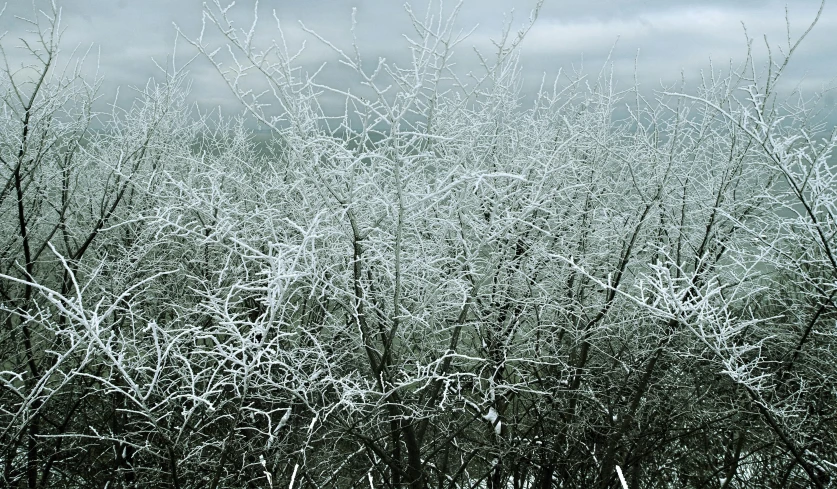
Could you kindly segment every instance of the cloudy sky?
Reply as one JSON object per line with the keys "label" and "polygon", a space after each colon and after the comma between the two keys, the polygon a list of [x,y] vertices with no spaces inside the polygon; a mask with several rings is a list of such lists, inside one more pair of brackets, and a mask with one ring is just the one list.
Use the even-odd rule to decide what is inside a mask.
{"label": "cloudy sky", "polygon": [[[647,90],[678,80],[682,69],[687,82],[695,83],[711,59],[719,66],[742,60],[747,51],[741,22],[745,23],[750,36],[756,38],[755,53],[764,56],[764,34],[776,46],[787,46],[784,3],[773,0],[545,0],[540,16],[522,46],[524,86],[531,92],[545,75],[554,76],[560,67],[566,70],[582,66],[593,75],[599,71],[613,47],[613,67],[621,88],[633,83],[634,61],[638,54],[639,82]],[[157,72],[151,58],[164,63],[175,47],[175,22],[187,36],[200,32],[203,0],[55,0],[62,11],[62,25],[66,28],[62,43],[64,52],[94,44],[100,51],[100,72],[107,78],[102,93],[108,98],[119,87],[142,85]],[[355,82],[340,71],[332,52],[300,28],[299,21],[342,48],[351,48],[351,11],[356,8],[358,44],[370,63],[382,56],[397,63],[408,53],[402,34],[411,30],[402,0],[262,0],[258,9],[260,22],[257,36],[266,44],[277,36],[270,12],[275,9],[283,22],[286,37],[292,48],[306,41],[307,49],[300,62],[311,69],[328,60],[332,63],[320,81],[345,88]],[[537,0],[465,0],[456,24],[466,31],[477,25],[471,37],[463,43],[457,62],[464,73],[477,66],[471,46],[488,53],[512,10],[514,31],[525,24]],[[821,20],[793,58],[786,81],[814,91],[823,88],[837,75],[835,31],[837,27],[837,0],[827,0]],[[193,98],[206,106],[221,106],[235,111],[235,99],[208,63],[200,59],[189,67],[193,80]],[[32,0],[10,0],[0,20],[0,33],[6,33],[1,41],[13,65],[20,63],[19,37],[25,35],[25,24],[14,16],[32,17]],[[796,37],[808,27],[819,6],[819,0],[796,0],[790,3],[791,34]],[[244,28],[253,16],[254,0],[239,0],[231,12]],[[181,40],[177,42],[177,58],[183,62],[194,53],[194,48]],[[413,1],[415,11],[422,12],[427,8],[427,0]],[[456,2],[449,1],[444,6],[448,12]],[[39,8],[49,4],[35,0]]]}

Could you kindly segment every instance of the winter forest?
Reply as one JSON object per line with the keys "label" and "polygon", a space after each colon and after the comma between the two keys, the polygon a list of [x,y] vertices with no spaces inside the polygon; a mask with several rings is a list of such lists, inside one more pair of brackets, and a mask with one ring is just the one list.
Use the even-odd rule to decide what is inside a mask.
{"label": "winter forest", "polygon": [[[406,33],[410,65],[362,62],[359,50],[310,34],[364,89],[325,85],[297,64],[298,53],[285,44],[279,17],[258,19],[250,5],[230,8],[217,2],[204,7],[204,30],[179,32],[192,52],[177,55],[209,62],[242,114],[224,117],[189,103],[189,63],[162,65],[129,106],[96,108],[102,77],[83,71],[85,52],[60,49],[60,5],[4,22],[28,23],[28,38],[1,37],[0,107],[0,488],[286,488],[453,489],[828,488],[837,482],[837,168],[833,156],[837,133],[818,93],[778,89],[795,50],[818,21],[796,26],[802,34],[770,43],[767,61],[717,65],[694,83],[646,93],[624,79],[618,85],[606,67],[586,73],[567,71],[522,103],[519,50],[541,6],[521,29],[508,25],[491,53],[469,50],[454,13],[442,15],[437,3],[405,12],[415,30]],[[456,56],[478,56],[481,69],[463,78],[454,69]],[[252,34],[257,25],[272,29],[273,43],[261,44]],[[327,114],[324,96],[342,100],[340,114]],[[232,10],[250,11],[252,25],[232,21]],[[755,36],[742,52],[767,41]]]}

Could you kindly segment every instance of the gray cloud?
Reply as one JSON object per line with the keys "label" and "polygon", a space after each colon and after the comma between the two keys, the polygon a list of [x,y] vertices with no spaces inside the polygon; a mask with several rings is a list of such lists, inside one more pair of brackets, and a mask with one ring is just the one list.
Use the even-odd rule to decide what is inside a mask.
{"label": "gray cloud", "polygon": [[[536,24],[522,46],[524,86],[530,92],[538,85],[544,73],[554,77],[559,67],[569,68],[582,62],[589,72],[598,72],[615,43],[611,62],[622,87],[632,83],[635,57],[639,51],[639,81],[646,88],[677,81],[682,69],[688,82],[696,82],[702,69],[708,69],[710,55],[718,67],[744,58],[746,48],[741,22],[745,22],[750,36],[755,37],[754,52],[759,60],[765,56],[762,34],[779,45],[785,40],[784,6],[780,1],[746,0],[586,0],[578,3],[547,0]],[[161,0],[125,1],[104,0],[66,1],[61,1],[64,50],[98,44],[101,54],[98,67],[107,80],[103,90],[106,99],[114,94],[116,86],[143,85],[149,77],[160,75],[150,58],[164,63],[173,51],[175,39],[174,21],[185,32],[195,35],[200,31],[202,0]],[[308,47],[300,62],[310,71],[325,61],[332,62],[320,79],[325,83],[349,86],[357,80],[335,63],[335,54],[302,30],[298,20],[342,48],[351,49],[350,17],[353,7],[357,9],[357,41],[370,65],[382,56],[401,65],[408,64],[406,42],[401,35],[412,30],[401,3],[388,0],[294,0],[276,4],[287,38],[293,50],[305,41]],[[478,68],[471,45],[487,53],[491,48],[490,39],[498,37],[505,14],[514,9],[513,31],[525,23],[535,0],[474,0],[464,3],[457,23],[464,30],[480,25],[471,38],[464,42],[457,62],[462,73]],[[797,53],[788,73],[788,84],[800,83],[807,89],[819,89],[833,77],[833,33],[837,26],[837,7],[827,5],[819,24]],[[206,61],[198,60],[189,68],[194,79],[193,99],[207,105],[237,110],[232,95]],[[23,35],[24,25],[14,15],[31,16],[32,6],[26,0],[14,0],[0,19],[0,32],[8,31],[2,42],[13,63],[19,61],[14,39]],[[792,35],[799,35],[811,20],[820,2],[806,0],[793,3],[790,10]],[[277,37],[271,11],[275,3],[262,0],[258,13],[260,21],[257,37],[264,44]],[[241,27],[248,27],[253,14],[252,2],[240,0],[232,12]],[[195,50],[181,40],[176,48],[180,61],[186,61]],[[426,3],[418,2],[414,10],[424,13]]]}

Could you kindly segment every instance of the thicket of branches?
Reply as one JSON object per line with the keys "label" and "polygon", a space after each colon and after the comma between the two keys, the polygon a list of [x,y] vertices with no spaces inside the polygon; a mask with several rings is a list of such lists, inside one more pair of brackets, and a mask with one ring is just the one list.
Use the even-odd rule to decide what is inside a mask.
{"label": "thicket of branches", "polygon": [[[0,486],[13,487],[553,488],[725,488],[832,487],[837,441],[837,169],[830,160],[837,133],[819,123],[818,96],[779,98],[775,88],[797,43],[791,42],[763,68],[749,59],[739,70],[708,72],[699,87],[644,96],[635,88],[616,92],[611,74],[571,75],[541,89],[532,108],[522,108],[517,47],[526,32],[506,32],[472,79],[457,78],[455,17],[412,15],[411,66],[362,66],[361,53],[325,42],[365,87],[363,97],[305,75],[283,42],[257,48],[251,28],[237,29],[218,3],[206,11],[204,31],[189,42],[216,66],[249,114],[273,131],[267,146],[255,144],[242,121],[201,117],[187,104],[186,72],[176,67],[143,88],[133,106],[103,113],[92,110],[102,79],[82,77],[81,58],[59,56],[59,10],[32,16],[26,67],[3,66],[0,84]],[[343,117],[327,118],[319,101],[336,93],[346,99]],[[223,50],[202,36],[214,30],[227,40]],[[252,77],[269,90],[253,90]]]}

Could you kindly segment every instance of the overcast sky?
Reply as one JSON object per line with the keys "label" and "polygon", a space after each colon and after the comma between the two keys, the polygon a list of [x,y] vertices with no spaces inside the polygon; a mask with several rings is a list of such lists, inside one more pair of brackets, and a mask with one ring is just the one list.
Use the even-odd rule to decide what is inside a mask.
{"label": "overcast sky", "polygon": [[[785,3],[769,0],[545,0],[540,16],[523,45],[523,74],[527,91],[538,85],[544,73],[551,77],[562,67],[566,70],[583,64],[586,71],[597,74],[612,47],[615,73],[622,88],[632,84],[635,58],[639,49],[639,81],[647,90],[678,79],[682,69],[688,82],[695,83],[711,57],[718,66],[741,60],[747,52],[741,22],[745,22],[749,35],[756,38],[757,55],[764,54],[762,35],[778,45],[786,44]],[[63,50],[95,44],[101,49],[100,71],[107,78],[103,91],[109,97],[115,86],[143,85],[156,71],[151,57],[163,63],[175,45],[175,22],[187,34],[197,34],[200,28],[203,0],[56,0],[63,11]],[[293,47],[307,39],[307,50],[302,62],[312,67],[336,57],[299,27],[298,20],[341,47],[350,47],[351,11],[356,6],[360,47],[370,61],[382,56],[397,62],[408,52],[401,34],[411,31],[401,0],[262,0],[259,7],[261,39],[277,38],[269,12],[275,8],[282,19],[286,37]],[[803,87],[808,90],[822,89],[836,74],[837,0],[828,0],[819,23],[794,57],[787,81],[798,82],[804,79]],[[490,52],[490,39],[498,36],[504,19],[513,9],[515,30],[525,24],[536,0],[466,0],[457,21],[463,30],[479,25],[472,36],[464,44],[458,62],[464,70],[476,61],[470,46]],[[206,106],[236,107],[232,95],[207,62],[192,64],[193,98]],[[0,20],[0,32],[7,32],[2,42],[13,63],[19,63],[18,39],[23,33],[23,25],[15,16],[32,16],[31,0],[11,0]],[[792,35],[801,35],[815,15],[820,1],[796,0],[789,4]],[[339,86],[353,83],[336,68],[325,73],[321,81]],[[239,19],[253,18],[253,0],[239,0],[233,10]],[[182,40],[178,42],[178,58],[184,60],[195,51]],[[427,1],[413,2],[415,11],[425,11]],[[447,1],[444,7],[449,10],[455,2]]]}

